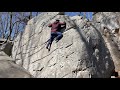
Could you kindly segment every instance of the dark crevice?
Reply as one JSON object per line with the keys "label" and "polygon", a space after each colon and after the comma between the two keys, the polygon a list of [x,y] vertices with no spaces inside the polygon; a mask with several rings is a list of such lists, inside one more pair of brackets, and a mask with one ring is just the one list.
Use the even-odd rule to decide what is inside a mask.
{"label": "dark crevice", "polygon": [[35,71],[41,71],[45,68],[43,67],[39,70],[32,70]]}
{"label": "dark crevice", "polygon": [[73,46],[73,43],[68,45],[64,48],[67,48],[71,46],[72,44]]}

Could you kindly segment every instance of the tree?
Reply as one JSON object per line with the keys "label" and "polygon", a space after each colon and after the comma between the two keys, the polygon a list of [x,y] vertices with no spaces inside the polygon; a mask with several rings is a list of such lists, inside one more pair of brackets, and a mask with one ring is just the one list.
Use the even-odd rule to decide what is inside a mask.
{"label": "tree", "polygon": [[9,16],[8,12],[1,12],[0,15],[0,37],[2,38],[6,38],[7,32],[8,34],[9,21]]}
{"label": "tree", "polygon": [[18,33],[23,31],[28,21],[35,16],[37,16],[37,15],[41,13],[39,12],[0,12],[0,27],[1,25],[0,30],[0,38],[4,38],[8,40],[14,40],[14,39],[18,34]]}

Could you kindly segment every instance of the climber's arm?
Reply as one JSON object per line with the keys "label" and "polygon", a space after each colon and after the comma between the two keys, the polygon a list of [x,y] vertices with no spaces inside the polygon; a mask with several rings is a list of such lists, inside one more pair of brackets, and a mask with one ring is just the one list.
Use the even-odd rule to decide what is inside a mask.
{"label": "climber's arm", "polygon": [[66,22],[62,22],[64,23],[59,23],[62,25],[66,25]]}
{"label": "climber's arm", "polygon": [[62,28],[65,28],[66,26],[66,22],[60,23],[62,26],[63,24]]}

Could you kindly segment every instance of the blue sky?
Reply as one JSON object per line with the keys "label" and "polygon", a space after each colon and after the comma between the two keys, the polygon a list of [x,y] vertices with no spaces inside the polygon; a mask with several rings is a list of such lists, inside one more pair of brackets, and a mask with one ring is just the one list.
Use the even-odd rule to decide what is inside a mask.
{"label": "blue sky", "polygon": [[[79,12],[65,12],[65,14],[70,16],[74,16],[79,14]],[[87,16],[87,19],[88,17],[91,21],[92,17],[92,12],[86,12]],[[83,16],[83,13],[82,14]],[[89,15],[88,16],[88,14],[89,14]]]}

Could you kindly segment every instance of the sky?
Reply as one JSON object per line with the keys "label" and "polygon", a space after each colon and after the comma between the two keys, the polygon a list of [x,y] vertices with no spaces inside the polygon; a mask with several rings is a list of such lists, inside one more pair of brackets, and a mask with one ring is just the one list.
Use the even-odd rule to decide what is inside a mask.
{"label": "sky", "polygon": [[[74,16],[79,14],[79,12],[65,12],[65,14],[70,16]],[[92,12],[86,12],[87,16],[88,19],[91,20],[92,20]],[[83,13],[82,14],[83,16]],[[89,14],[89,15],[88,16],[88,14]]]}

